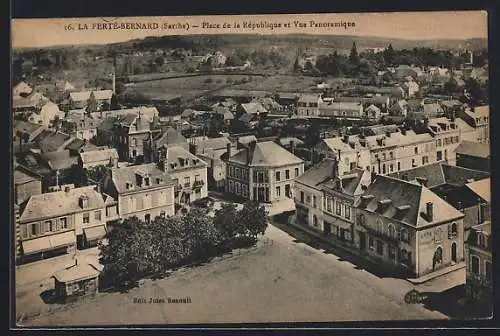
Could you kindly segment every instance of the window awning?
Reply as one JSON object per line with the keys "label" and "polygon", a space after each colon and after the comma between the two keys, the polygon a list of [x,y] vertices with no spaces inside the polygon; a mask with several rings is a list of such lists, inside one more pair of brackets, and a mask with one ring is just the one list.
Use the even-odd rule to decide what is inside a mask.
{"label": "window awning", "polygon": [[91,227],[86,228],[82,228],[87,241],[91,241],[103,238],[105,237],[107,233],[105,225],[100,225]]}
{"label": "window awning", "polygon": [[23,253],[26,255],[33,254],[50,250],[65,246],[71,245],[76,243],[76,237],[74,231],[68,231],[63,233],[38,238],[25,241],[22,242]]}

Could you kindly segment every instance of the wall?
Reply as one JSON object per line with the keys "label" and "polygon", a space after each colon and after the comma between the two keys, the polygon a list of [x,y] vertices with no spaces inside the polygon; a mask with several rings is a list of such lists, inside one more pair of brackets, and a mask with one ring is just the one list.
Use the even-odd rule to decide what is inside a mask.
{"label": "wall", "polygon": [[30,181],[26,183],[18,184],[15,185],[15,198],[16,204],[19,204],[26,200],[31,196],[33,195],[37,195],[42,193],[42,184],[41,180],[33,180],[35,181]]}
{"label": "wall", "polygon": [[[149,132],[144,132],[146,133],[136,133],[128,135],[128,158],[132,159],[135,158],[133,154],[134,149],[136,152],[136,156],[144,155],[144,140],[150,139],[149,138]],[[134,146],[134,138],[136,142]]]}
{"label": "wall", "polygon": [[[120,195],[118,200],[120,217],[123,219],[136,216],[143,220],[146,214],[150,214],[152,219],[160,215],[162,211],[165,211],[166,215],[174,216],[174,195],[173,186],[165,186],[164,188],[152,190],[144,190],[136,193],[132,193],[124,195]],[[142,196],[143,200],[146,196],[151,198],[151,204],[145,204],[144,209],[137,209],[137,199]]]}
{"label": "wall", "polygon": [[448,225],[452,223],[452,222],[447,222],[443,224],[423,230],[419,230],[418,244],[418,270],[420,276],[429,273],[433,271],[433,259],[436,248],[441,247],[443,260],[441,264],[437,265],[434,269],[435,270],[452,265],[451,252],[452,243],[455,242],[457,247],[457,263],[464,260],[464,255],[463,251],[464,245],[463,236],[464,238],[463,220],[461,219],[454,222],[457,223],[458,233],[457,237],[452,239],[448,238]]}
{"label": "wall", "polygon": [[[323,192],[314,188],[305,185],[297,182],[293,184],[294,188],[294,200],[296,204],[300,204],[308,208],[309,210],[308,212],[307,223],[303,223],[299,222],[297,224],[301,225],[310,226],[309,227],[322,232],[324,228],[323,227],[324,222],[323,207]],[[301,202],[301,191],[304,192],[304,203]],[[316,207],[313,206],[313,196],[316,196]],[[314,215],[317,219],[317,226],[314,225]]]}
{"label": "wall", "polygon": [[[196,193],[193,189],[191,196],[191,201],[196,199],[203,198],[208,196],[208,190],[207,167],[191,167],[193,168],[178,170],[180,171],[174,171],[176,170],[169,171],[170,175],[173,180],[178,179],[178,184],[182,185],[182,190],[178,193],[181,195],[183,189],[187,189],[184,185],[184,181],[185,177],[189,177],[190,182],[190,186],[192,186],[195,180],[195,176],[199,174],[198,179],[204,182],[203,186],[201,188],[200,193]],[[176,199],[176,203],[180,203],[178,199]]]}
{"label": "wall", "polygon": [[[83,228],[91,227],[98,225],[105,225],[106,222],[105,209],[104,207],[90,210],[82,210],[81,212],[74,214],[74,218],[75,228],[76,235],[80,235],[83,234]],[[84,214],[89,214],[89,223],[83,223]],[[96,212],[100,213],[100,219],[96,218]]]}
{"label": "wall", "polygon": [[[289,198],[293,198],[293,180],[304,173],[304,164],[300,163],[283,167],[271,168],[269,169],[270,194],[270,198],[271,202],[277,202]],[[292,195],[287,196],[285,191],[288,184]],[[276,174],[278,171],[280,174],[280,182],[276,178]],[[289,172],[289,179],[286,179],[286,173],[287,169]],[[277,194],[277,187],[281,188],[280,189],[280,195]],[[296,167],[298,170],[298,174],[295,174]]]}

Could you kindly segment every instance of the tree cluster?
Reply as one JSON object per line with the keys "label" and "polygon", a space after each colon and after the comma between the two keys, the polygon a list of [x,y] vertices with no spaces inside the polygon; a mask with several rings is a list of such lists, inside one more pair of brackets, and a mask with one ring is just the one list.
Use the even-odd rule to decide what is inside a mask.
{"label": "tree cluster", "polygon": [[214,217],[209,216],[203,208],[195,208],[180,217],[157,217],[148,224],[134,217],[125,220],[108,233],[108,244],[100,244],[100,262],[104,267],[104,275],[114,285],[119,288],[128,288],[136,284],[139,279],[151,275],[161,275],[170,270],[185,265],[208,260],[213,257],[237,247],[248,246],[256,243],[258,234],[264,234],[268,224],[265,209],[257,203],[247,202],[240,211],[233,204],[223,204],[221,209],[216,211]]}

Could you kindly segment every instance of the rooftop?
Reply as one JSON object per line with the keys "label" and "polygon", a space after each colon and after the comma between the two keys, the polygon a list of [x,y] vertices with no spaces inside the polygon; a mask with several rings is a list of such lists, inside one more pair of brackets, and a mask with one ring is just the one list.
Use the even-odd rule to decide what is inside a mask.
{"label": "rooftop", "polygon": [[[266,141],[264,142],[255,142],[250,144],[248,148],[230,157],[228,161],[251,166],[266,166],[264,167],[280,166],[303,163],[303,160],[288,151],[279,145],[272,141]],[[247,154],[249,161],[247,164]]]}
{"label": "rooftop", "polygon": [[487,144],[478,143],[464,140],[460,144],[455,150],[456,154],[462,155],[466,155],[475,157],[484,158],[490,158],[490,146]]}
{"label": "rooftop", "polygon": [[114,159],[114,160],[118,160],[119,157],[116,149],[114,148],[109,148],[107,149],[102,149],[90,151],[88,151],[81,153],[80,154],[81,159],[84,164],[87,163],[97,162],[102,161]]}
{"label": "rooftop", "polygon": [[93,266],[89,264],[76,264],[54,274],[54,277],[57,281],[65,283],[69,282],[87,280],[85,279],[95,278],[99,276],[100,272]]}
{"label": "rooftop", "polygon": [[[372,198],[366,200],[362,197],[356,200],[355,206],[368,212],[377,213],[381,216],[389,219],[396,220],[415,227],[422,227],[433,223],[461,218],[465,215],[459,211],[424,186],[414,183],[404,181],[386,176],[377,175],[374,180],[363,194]],[[433,217],[431,221],[426,215],[426,209],[427,203],[432,203],[433,209]],[[391,200],[385,205],[381,205],[378,201],[384,201]]]}
{"label": "rooftop", "polygon": [[90,97],[91,93],[93,93],[96,100],[107,100],[112,98],[113,92],[112,90],[97,90],[95,91],[91,91],[71,92],[70,94],[70,98],[74,101],[87,101]]}
{"label": "rooftop", "polygon": [[484,200],[489,203],[491,202],[491,180],[490,178],[486,178],[484,179],[466,184],[467,187]]}
{"label": "rooftop", "polygon": [[[111,175],[113,183],[118,193],[124,193],[133,190],[146,190],[160,186],[166,186],[171,184],[172,182],[169,174],[159,169],[153,162],[149,164],[135,165],[131,166],[111,169]],[[138,176],[144,176],[147,175],[151,178],[149,186],[145,184],[138,184]]]}
{"label": "rooftop", "polygon": [[191,168],[199,168],[206,167],[207,163],[183,148],[174,146],[167,148],[167,166],[169,172],[174,171],[178,169]]}
{"label": "rooftop", "polygon": [[324,159],[311,167],[307,170],[301,175],[295,179],[296,182],[312,187],[319,187],[321,184],[330,180],[333,178],[333,169],[335,161],[331,159]]}
{"label": "rooftop", "polygon": [[[104,207],[104,201],[102,195],[96,190],[95,186],[87,186],[85,187],[75,188],[71,189],[34,195],[29,198],[19,219],[21,223],[25,223],[50,218],[59,217],[74,213],[81,212]],[[87,207],[82,207],[80,200],[81,197],[87,198],[88,202]]]}

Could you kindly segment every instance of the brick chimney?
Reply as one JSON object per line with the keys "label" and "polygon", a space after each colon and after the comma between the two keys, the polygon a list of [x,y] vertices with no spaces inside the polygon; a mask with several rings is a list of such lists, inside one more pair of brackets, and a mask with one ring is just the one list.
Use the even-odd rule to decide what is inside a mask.
{"label": "brick chimney", "polygon": [[434,221],[433,220],[433,203],[431,202],[427,202],[426,205],[426,212],[427,220],[430,222]]}
{"label": "brick chimney", "polygon": [[231,145],[233,145],[229,142],[228,144],[227,142],[226,149],[228,157],[229,159],[231,156]]}
{"label": "brick chimney", "polygon": [[295,154],[295,143],[292,139],[290,142],[290,149],[292,154]]}

